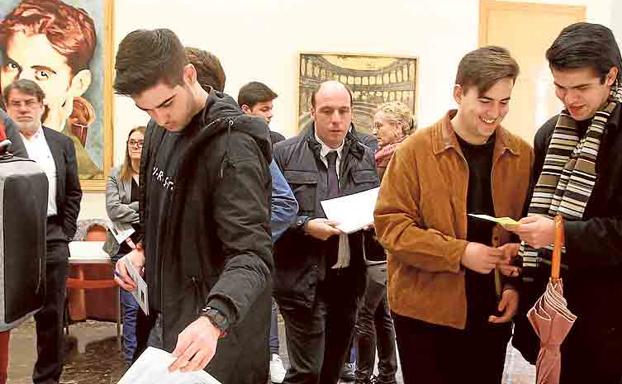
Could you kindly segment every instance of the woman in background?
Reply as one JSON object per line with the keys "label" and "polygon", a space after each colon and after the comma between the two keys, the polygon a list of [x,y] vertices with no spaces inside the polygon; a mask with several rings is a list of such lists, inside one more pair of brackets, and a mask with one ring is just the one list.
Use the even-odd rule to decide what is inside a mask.
{"label": "woman in background", "polygon": [[[106,188],[106,207],[107,213],[115,228],[131,225],[135,231],[130,237],[131,241],[123,241],[120,245],[110,231],[104,248],[111,257],[114,263],[120,258],[129,252],[142,234],[142,230],[139,226],[139,170],[141,154],[144,141],[145,127],[139,126],[129,131],[124,162],[121,166],[112,169],[108,178]],[[120,294],[123,313],[123,353],[126,364],[131,365],[136,349],[137,342],[136,337],[136,324],[139,305],[130,292],[121,289]]]}
{"label": "woman in background", "polygon": [[[395,345],[395,333],[393,323],[387,303],[387,282],[386,255],[384,250],[374,237],[365,236],[365,255],[368,267],[367,287],[358,316],[355,331],[358,350],[355,378],[357,384],[377,383],[382,384],[396,384],[397,363]],[[413,131],[415,126],[411,110],[403,103],[395,101],[382,104],[375,112],[372,131],[378,142],[378,148],[375,154],[376,165],[379,177],[382,183],[382,178],[392,156],[399,144]],[[372,379],[376,348],[378,349],[378,377]]]}
{"label": "woman in background", "polygon": [[416,125],[411,110],[403,102],[393,101],[382,104],[376,111],[374,116],[372,132],[378,141],[378,149],[375,155],[377,169],[381,182],[385,170],[397,146],[409,135],[414,132]]}

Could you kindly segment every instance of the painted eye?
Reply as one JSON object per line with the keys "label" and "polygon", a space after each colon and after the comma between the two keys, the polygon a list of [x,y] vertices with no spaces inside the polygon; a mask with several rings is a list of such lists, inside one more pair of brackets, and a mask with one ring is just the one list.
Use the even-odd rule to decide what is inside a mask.
{"label": "painted eye", "polygon": [[37,70],[35,73],[35,78],[40,81],[42,81],[49,80],[50,76],[50,74],[48,71],[44,70]]}

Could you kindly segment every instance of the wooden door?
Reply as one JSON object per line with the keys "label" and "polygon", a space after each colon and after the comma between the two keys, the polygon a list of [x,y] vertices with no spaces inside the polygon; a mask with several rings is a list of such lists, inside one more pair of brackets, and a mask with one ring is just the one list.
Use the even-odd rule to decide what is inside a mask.
{"label": "wooden door", "polygon": [[520,73],[513,90],[510,110],[503,123],[506,128],[519,135],[532,144],[535,133],[540,126],[552,116],[558,113],[563,105],[555,96],[552,77],[544,54],[565,26],[585,19],[586,10],[584,6],[571,6],[555,4],[542,4],[487,0],[480,0],[480,46],[495,45],[507,48],[520,65]]}

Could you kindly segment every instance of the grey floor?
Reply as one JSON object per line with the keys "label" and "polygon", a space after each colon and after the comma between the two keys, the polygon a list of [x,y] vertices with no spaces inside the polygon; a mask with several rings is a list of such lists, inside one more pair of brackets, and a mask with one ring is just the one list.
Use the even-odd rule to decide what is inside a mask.
{"label": "grey floor", "polygon": [[[119,351],[116,344],[116,330],[114,324],[94,321],[84,322],[70,326],[71,346],[61,383],[68,384],[111,384],[116,383],[122,375],[125,368]],[[31,375],[36,353],[33,322],[29,321],[17,329],[12,331],[11,337],[9,377],[9,383],[22,384],[31,383]],[[523,360],[519,353],[509,346],[506,361],[503,384],[534,384],[535,369]],[[282,357],[287,365],[287,354],[285,348],[283,323],[279,323]],[[401,373],[398,371],[398,383],[403,383]]]}

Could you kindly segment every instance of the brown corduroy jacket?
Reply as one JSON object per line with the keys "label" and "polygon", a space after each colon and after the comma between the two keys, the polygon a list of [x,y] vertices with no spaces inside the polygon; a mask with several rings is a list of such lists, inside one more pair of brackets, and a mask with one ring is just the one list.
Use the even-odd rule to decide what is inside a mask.
{"label": "brown corduroy jacket", "polygon": [[[443,119],[428,128],[419,130],[400,145],[393,157],[383,178],[375,211],[375,225],[378,238],[388,252],[388,297],[391,310],[397,314],[435,324],[464,329],[466,322],[466,302],[464,268],[460,263],[467,244],[467,213],[468,167],[450,122],[456,111],[449,111]],[[492,195],[496,217],[506,216],[520,219],[528,191],[533,155],[531,147],[520,138],[499,127],[496,132],[491,179]],[[492,243],[500,245],[510,241],[510,234],[498,226],[493,229]]]}

